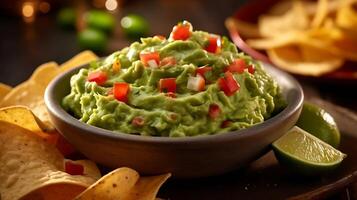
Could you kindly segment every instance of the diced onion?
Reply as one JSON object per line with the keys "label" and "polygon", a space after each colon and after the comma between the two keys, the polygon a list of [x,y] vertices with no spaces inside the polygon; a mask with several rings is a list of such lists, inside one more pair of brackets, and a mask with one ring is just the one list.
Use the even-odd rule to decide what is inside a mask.
{"label": "diced onion", "polygon": [[148,60],[147,63],[150,68],[158,68],[158,64],[157,63],[155,60]]}

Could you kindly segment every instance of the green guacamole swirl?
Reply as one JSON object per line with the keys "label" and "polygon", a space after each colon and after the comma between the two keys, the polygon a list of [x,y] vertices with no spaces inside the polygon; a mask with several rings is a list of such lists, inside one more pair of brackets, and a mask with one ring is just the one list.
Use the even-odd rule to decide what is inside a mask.
{"label": "green guacamole swirl", "polygon": [[[81,121],[88,124],[117,132],[150,136],[178,137],[202,135],[209,135],[247,128],[262,122],[281,110],[285,104],[277,84],[263,69],[260,63],[253,60],[248,56],[238,51],[236,47],[223,36],[221,50],[217,53],[207,52],[204,47],[208,44],[209,33],[198,31],[193,31],[190,38],[184,41],[170,39],[166,40],[156,37],[142,38],[140,42],[136,42],[125,48],[112,54],[104,60],[91,64],[89,68],[83,68],[77,74],[73,75],[70,82],[71,92],[62,101],[63,108]],[[234,78],[240,84],[240,89],[231,96],[227,96],[216,81],[224,75],[225,68],[238,58],[244,59],[246,63],[255,67],[255,73],[249,73],[247,69],[242,73],[233,73]],[[167,57],[174,57],[178,63],[171,66],[152,68],[145,66],[141,60],[139,55],[141,51],[150,52],[154,51],[159,53],[161,59]],[[187,88],[187,82],[190,76],[195,76],[196,69],[202,66],[209,66],[213,69],[205,75],[206,83],[204,91],[194,91]],[[110,92],[115,82],[124,82],[129,83],[130,89],[127,102],[118,101]],[[176,78],[177,89],[174,98],[168,96],[157,87],[161,78]],[[100,86],[95,82],[88,81],[88,74],[99,70],[105,72],[108,77],[106,83]],[[209,109],[212,104],[218,105],[220,109],[219,115],[213,119],[209,114]],[[139,126],[133,123],[134,117],[140,117],[144,123]],[[118,61],[122,68],[118,71],[114,70],[112,65]]]}

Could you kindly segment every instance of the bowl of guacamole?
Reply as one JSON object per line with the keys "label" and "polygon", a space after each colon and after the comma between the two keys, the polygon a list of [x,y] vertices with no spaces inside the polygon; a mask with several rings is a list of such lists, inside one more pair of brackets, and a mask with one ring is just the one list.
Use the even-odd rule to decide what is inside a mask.
{"label": "bowl of guacamole", "polygon": [[254,60],[236,48],[234,44],[224,37],[206,32],[194,30],[190,22],[184,21],[174,27],[169,37],[157,36],[145,38],[102,59],[74,69],[56,78],[46,90],[45,100],[51,117],[57,129],[86,156],[109,167],[128,166],[147,174],[171,172],[178,177],[199,177],[218,174],[235,169],[255,159],[268,149],[269,144],[278,138],[295,123],[300,112],[303,96],[300,86],[292,77],[268,65]]}

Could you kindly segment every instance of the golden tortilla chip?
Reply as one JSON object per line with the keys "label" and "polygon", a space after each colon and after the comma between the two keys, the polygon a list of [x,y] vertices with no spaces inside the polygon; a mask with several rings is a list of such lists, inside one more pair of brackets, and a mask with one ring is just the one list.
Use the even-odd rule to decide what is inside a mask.
{"label": "golden tortilla chip", "polygon": [[271,60],[275,64],[279,67],[289,72],[303,75],[307,75],[318,76],[335,70],[342,66],[344,59],[331,54],[327,51],[322,50],[311,46],[303,45],[291,45],[267,50],[268,55]]}
{"label": "golden tortilla chip", "polygon": [[50,119],[44,101],[44,93],[47,86],[53,78],[59,74],[68,70],[72,68],[92,61],[98,59],[98,57],[90,51],[84,51],[71,59],[59,67],[56,63],[52,62],[44,64],[38,67],[34,72],[30,78],[26,81],[17,86],[6,95],[0,103],[0,107],[12,106],[17,105],[22,105],[27,107],[46,124],[50,127]]}
{"label": "golden tortilla chip", "polygon": [[[65,172],[64,165],[64,158],[55,147],[45,142],[35,134],[28,130],[7,122],[0,121],[0,192],[2,200],[25,199],[34,199],[34,198],[47,200],[48,199],[54,200],[61,199],[73,199],[79,193],[83,191],[100,177],[100,173],[93,162],[89,161],[79,161],[84,169],[84,175],[71,175]],[[60,196],[50,194],[61,194]]]}
{"label": "golden tortilla chip", "polygon": [[157,176],[145,177],[140,177],[136,171],[129,168],[124,167],[115,170],[104,176],[94,184],[88,188],[75,199],[78,200],[86,200],[93,199],[93,197],[103,200],[115,200],[119,199],[124,200],[154,200],[160,187],[170,176],[170,174],[166,174]]}
{"label": "golden tortilla chip", "polygon": [[234,29],[238,30],[239,34],[244,37],[247,38],[252,38],[261,37],[261,35],[257,25],[255,24],[250,23],[231,17],[230,17],[226,19],[225,24],[227,28],[230,27],[234,27]]}
{"label": "golden tortilla chip", "polygon": [[316,28],[320,27],[323,23],[328,14],[328,0],[318,0],[316,12],[313,19],[312,19],[311,23],[311,27]]}
{"label": "golden tortilla chip", "polygon": [[301,43],[304,36],[301,32],[290,32],[283,35],[281,35],[278,37],[274,37],[255,39],[251,39],[246,41],[249,46],[256,49],[260,49],[264,50],[274,48],[280,47],[288,45]]}
{"label": "golden tortilla chip", "polygon": [[30,111],[27,107],[21,106],[13,106],[9,107],[5,107],[0,109],[0,120],[8,122],[14,124],[31,131],[35,133],[51,144],[56,144],[59,136],[58,133],[51,130],[34,115],[31,110]]}
{"label": "golden tortilla chip", "polygon": [[43,121],[49,123],[49,118],[46,106],[45,106],[43,97],[47,85],[58,73],[58,67],[56,63],[52,62],[41,65],[36,69],[30,79],[26,81],[15,87],[12,91],[8,93],[0,103],[0,107],[4,107],[8,106],[19,105],[27,106],[29,108]]}
{"label": "golden tortilla chip", "polygon": [[5,84],[4,83],[0,83],[0,102],[6,95],[7,94],[11,91],[12,87]]}
{"label": "golden tortilla chip", "polygon": [[91,51],[87,51],[89,50],[85,51],[84,51],[78,54],[74,57],[69,60],[61,65],[60,67],[60,71],[63,72],[67,71],[75,67],[77,67],[84,64],[97,60],[99,58]]}
{"label": "golden tortilla chip", "polygon": [[258,24],[259,30],[261,35],[265,37],[275,37],[280,36],[287,33],[296,31],[305,30],[309,27],[309,17],[304,7],[303,6],[302,2],[298,1],[293,1],[292,9],[288,10],[284,15],[264,15],[259,17]]}
{"label": "golden tortilla chip", "polygon": [[336,15],[336,22],[338,25],[339,26],[345,29],[347,29],[351,31],[357,32],[357,12],[355,8],[352,6],[356,6],[357,1],[347,0],[343,1],[342,0],[342,5],[340,9],[338,11]]}
{"label": "golden tortilla chip", "polygon": [[8,107],[0,108],[0,121],[4,121],[20,126],[33,132],[40,132],[45,131],[40,127],[44,125],[40,125],[41,121],[26,107],[22,106],[11,106],[13,107]]}

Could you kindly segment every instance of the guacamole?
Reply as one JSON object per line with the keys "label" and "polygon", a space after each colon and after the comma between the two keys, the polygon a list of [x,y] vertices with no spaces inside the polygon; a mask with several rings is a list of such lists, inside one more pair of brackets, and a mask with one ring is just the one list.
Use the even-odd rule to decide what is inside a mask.
{"label": "guacamole", "polygon": [[238,50],[227,38],[201,31],[193,31],[190,23],[185,21],[175,26],[167,39],[162,36],[144,38],[119,51],[115,52],[103,60],[92,63],[90,67],[81,69],[78,73],[72,76],[70,81],[71,91],[62,101],[62,107],[79,120],[88,124],[117,132],[149,136],[178,137],[215,134],[247,128],[262,122],[281,110],[285,104],[277,83],[265,72],[261,64]]}

